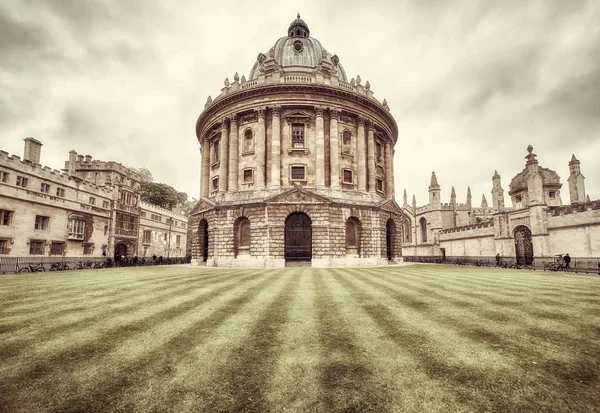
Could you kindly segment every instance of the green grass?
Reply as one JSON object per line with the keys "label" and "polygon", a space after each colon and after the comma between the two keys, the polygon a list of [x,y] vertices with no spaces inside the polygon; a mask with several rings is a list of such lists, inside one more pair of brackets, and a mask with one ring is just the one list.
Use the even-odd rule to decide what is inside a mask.
{"label": "green grass", "polygon": [[254,270],[165,267],[0,275],[0,412],[336,412],[591,412],[600,410],[600,276],[446,266],[418,265],[370,269],[314,269]]}

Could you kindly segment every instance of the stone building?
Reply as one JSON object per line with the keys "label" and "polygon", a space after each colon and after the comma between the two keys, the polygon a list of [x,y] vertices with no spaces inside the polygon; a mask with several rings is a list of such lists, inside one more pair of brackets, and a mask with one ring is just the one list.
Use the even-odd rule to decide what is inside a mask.
{"label": "stone building", "polygon": [[[41,166],[40,161],[42,143],[34,138],[26,138],[23,159],[0,150],[0,257],[47,256],[79,256],[100,257],[104,252],[109,258],[116,254],[132,257],[148,251],[166,256],[184,256],[187,237],[185,217],[150,204],[140,202],[140,178],[136,172],[118,163],[93,160],[90,155],[84,156],[71,151],[63,171]],[[151,235],[148,243],[148,231]]]}
{"label": "stone building", "polygon": [[563,205],[561,194],[562,183],[558,174],[553,170],[540,166],[531,144],[527,149],[525,168],[513,177],[509,185],[510,206],[506,205],[500,176],[496,170],[492,178],[492,206],[488,205],[483,195],[481,207],[475,209],[471,204],[471,194],[468,190],[466,203],[457,205],[453,188],[450,203],[440,203],[440,186],[433,172],[429,189],[430,196],[428,205],[417,207],[414,196],[410,206],[405,192],[403,210],[406,217],[402,247],[404,255],[437,256],[493,256],[498,253],[502,256],[514,256],[528,264],[534,256],[547,257],[568,252],[572,256],[589,257],[600,256],[600,200],[591,201],[585,192],[585,178],[581,172],[580,163],[573,154],[569,166],[569,205]]}
{"label": "stone building", "polygon": [[305,261],[316,267],[374,265],[401,257],[402,213],[394,198],[393,148],[397,140],[398,129],[385,100],[381,102],[374,98],[368,81],[363,84],[360,76],[349,80],[338,56],[330,53],[311,35],[307,24],[299,16],[290,25],[285,36],[279,39],[265,54],[260,53],[247,78],[234,75],[232,83],[226,78],[220,94],[214,101],[209,97],[196,125],[196,134],[201,146],[201,197],[190,217],[193,263],[220,266],[281,267],[292,261]]}

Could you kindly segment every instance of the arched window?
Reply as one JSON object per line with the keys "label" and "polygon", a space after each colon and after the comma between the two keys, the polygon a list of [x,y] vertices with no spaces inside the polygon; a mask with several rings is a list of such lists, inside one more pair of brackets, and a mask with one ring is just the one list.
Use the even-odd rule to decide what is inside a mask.
{"label": "arched window", "polygon": [[410,221],[407,218],[404,222],[404,241],[407,242],[411,242],[412,238],[412,234]]}
{"label": "arched window", "polygon": [[426,243],[427,241],[427,222],[425,218],[423,216],[419,221],[420,226],[421,230],[421,241],[422,243]]}
{"label": "arched window", "polygon": [[253,153],[254,151],[254,147],[253,132],[251,129],[247,129],[244,133],[243,144],[243,153]]}
{"label": "arched window", "polygon": [[249,248],[250,246],[251,239],[250,224],[249,220],[245,219],[240,222],[239,235],[239,247],[242,248]]}
{"label": "arched window", "polygon": [[236,256],[243,255],[250,255],[251,234],[251,230],[250,221],[246,217],[242,217],[238,218],[234,224],[235,248],[235,252]]}
{"label": "arched window", "polygon": [[346,222],[345,234],[346,246],[346,254],[349,255],[359,254],[360,240],[360,234],[359,230],[360,226],[360,222],[354,217],[350,217]]}

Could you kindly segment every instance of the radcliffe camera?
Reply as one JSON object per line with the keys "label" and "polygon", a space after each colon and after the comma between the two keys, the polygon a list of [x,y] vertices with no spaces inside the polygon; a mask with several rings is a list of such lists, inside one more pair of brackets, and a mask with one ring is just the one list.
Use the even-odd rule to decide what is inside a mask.
{"label": "radcliffe camera", "polygon": [[600,305],[600,174],[598,156],[600,65],[591,57],[600,47],[600,2],[449,3],[389,2],[290,5],[267,3],[145,2],[15,2],[0,6],[0,133],[0,360],[0,412],[592,412],[598,410],[600,335],[597,311]]}

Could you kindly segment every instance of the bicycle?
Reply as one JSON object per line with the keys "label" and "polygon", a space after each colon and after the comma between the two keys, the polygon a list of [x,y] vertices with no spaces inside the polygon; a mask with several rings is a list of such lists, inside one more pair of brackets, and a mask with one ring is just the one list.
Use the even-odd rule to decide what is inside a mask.
{"label": "bicycle", "polygon": [[51,271],[59,271],[68,270],[70,269],[68,265],[67,264],[63,262],[58,262],[60,263],[55,263],[51,265],[50,270]]}
{"label": "bicycle", "polygon": [[40,264],[25,264],[25,266],[21,268],[21,266],[18,271],[19,273],[40,272],[44,272],[45,268],[42,263],[38,263]]}

